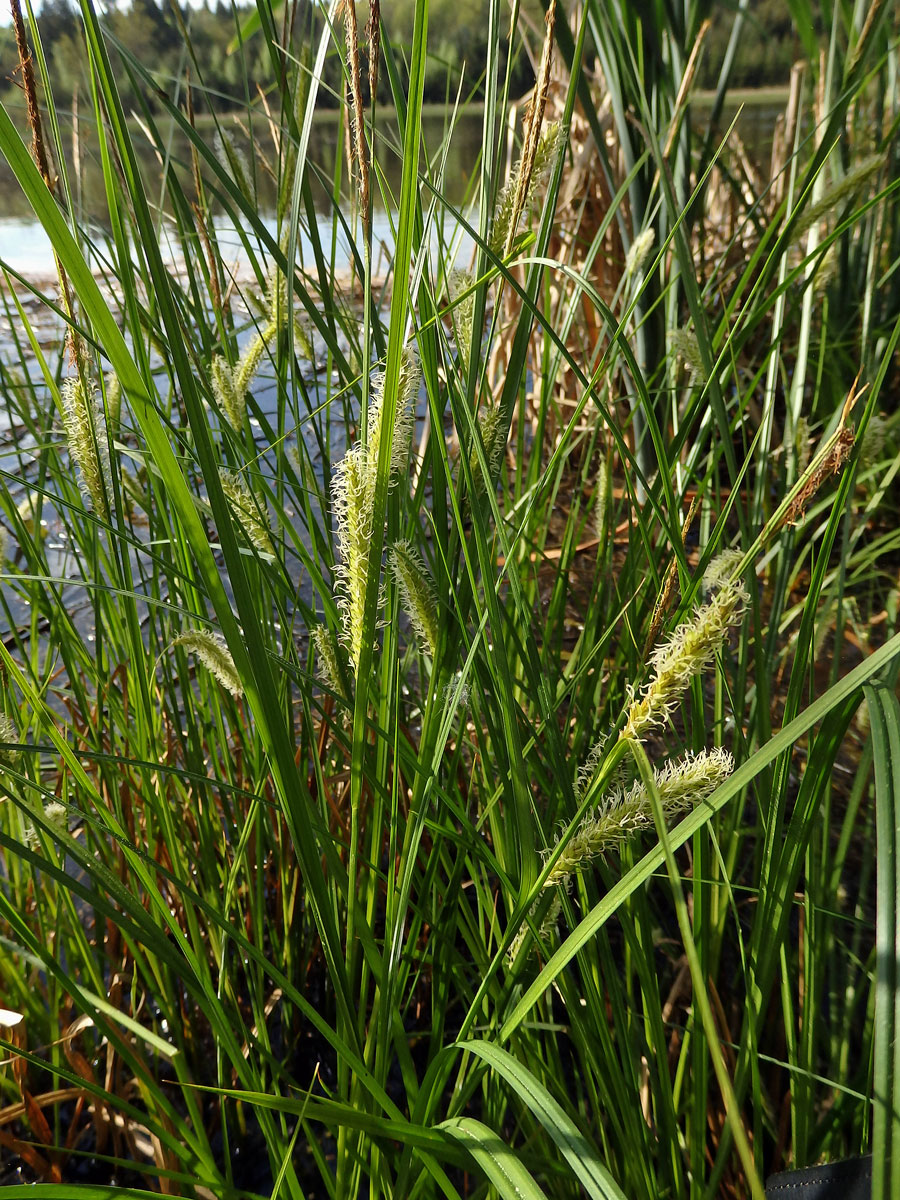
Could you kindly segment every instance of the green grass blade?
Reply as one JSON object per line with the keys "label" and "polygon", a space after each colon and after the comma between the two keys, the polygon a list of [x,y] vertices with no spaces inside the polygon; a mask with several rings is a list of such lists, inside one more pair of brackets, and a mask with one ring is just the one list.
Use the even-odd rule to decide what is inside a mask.
{"label": "green grass blade", "polygon": [[471,1118],[462,1117],[443,1121],[439,1127],[464,1146],[486,1177],[504,1200],[546,1200],[545,1194],[522,1164],[520,1160],[501,1138],[481,1122]]}
{"label": "green grass blade", "polygon": [[596,1152],[565,1112],[529,1070],[504,1049],[483,1040],[471,1040],[457,1044],[459,1049],[475,1054],[495,1070],[511,1085],[530,1111],[539,1121],[571,1167],[584,1193],[594,1200],[625,1200],[625,1196],[598,1157]]}
{"label": "green grass blade", "polygon": [[866,686],[865,693],[870,718],[875,776],[877,843],[877,891],[873,1105],[872,1144],[873,1159],[872,1200],[886,1200],[897,1195],[900,1188],[900,704],[894,692],[884,684],[875,682]]}

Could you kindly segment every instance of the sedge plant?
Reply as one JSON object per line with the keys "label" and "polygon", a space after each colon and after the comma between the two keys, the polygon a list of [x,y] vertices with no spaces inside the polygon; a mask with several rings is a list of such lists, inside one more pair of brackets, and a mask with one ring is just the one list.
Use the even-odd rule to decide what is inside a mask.
{"label": "sedge plant", "polygon": [[[704,124],[693,107],[698,45],[710,7],[552,6],[542,28],[486,0],[486,77],[447,76],[451,105],[436,142],[426,130],[425,73],[434,70],[427,3],[416,3],[401,45],[373,2],[367,32],[350,7],[236,10],[235,63],[257,38],[270,74],[245,96],[246,160],[204,89],[202,60],[181,14],[191,72],[162,86],[81,0],[81,46],[108,238],[79,218],[65,140],[66,110],[31,12],[17,23],[31,71],[23,112],[0,108],[0,149],[54,249],[63,304],[3,268],[11,351],[0,356],[3,638],[0,642],[0,1012],[2,1145],[24,1172],[9,1194],[59,1196],[84,1164],[118,1182],[84,1185],[84,1196],[300,1197],[700,1197],[758,1195],[767,1170],[900,1144],[890,1078],[872,1066],[890,1043],[896,985],[879,950],[890,943],[900,602],[895,537],[896,416],[887,406],[899,343],[896,41],[884,7],[835,6],[832,27],[808,20],[808,121],[795,124],[776,186],[740,181],[725,107],[729,55]],[[505,153],[513,68],[527,48],[538,68],[517,148]],[[350,158],[314,159],[310,137],[325,99]],[[464,121],[476,123],[478,155],[462,188],[447,164]],[[590,133],[599,148],[595,206],[569,186]],[[28,292],[60,314],[76,354],[42,336]],[[373,228],[381,210],[390,229],[390,265],[380,279]],[[242,267],[235,269],[216,209],[240,238]],[[379,76],[394,101],[388,121],[372,110]],[[257,175],[273,184],[272,220],[261,215]],[[152,180],[139,166],[144,141],[160,156]],[[329,96],[324,79],[338,59],[346,86]],[[890,1170],[878,1167],[877,1200],[891,1195]],[[141,111],[125,112],[123,78]]]}

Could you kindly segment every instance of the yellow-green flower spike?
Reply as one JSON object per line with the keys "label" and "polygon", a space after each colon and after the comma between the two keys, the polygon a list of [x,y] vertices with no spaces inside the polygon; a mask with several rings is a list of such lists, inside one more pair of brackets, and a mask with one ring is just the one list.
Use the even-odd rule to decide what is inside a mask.
{"label": "yellow-green flower spike", "polygon": [[333,492],[340,560],[336,568],[337,583],[336,596],[339,608],[344,619],[344,636],[354,668],[358,667],[362,646],[366,585],[372,532],[373,504],[368,492],[365,464],[365,453],[362,446],[356,445],[349,450],[335,471]]}
{"label": "yellow-green flower spike", "polygon": [[434,659],[439,637],[439,614],[437,598],[432,579],[422,558],[409,542],[397,542],[389,549],[389,562],[398,586],[402,605],[409,618],[421,646]]}
{"label": "yellow-green flower spike", "polygon": [[223,356],[217,355],[212,359],[210,378],[213,394],[219,407],[234,430],[238,431],[242,430],[245,414],[245,396],[243,392],[239,394],[235,391],[233,371]]}
{"label": "yellow-green flower spike", "polygon": [[628,711],[622,736],[639,740],[650,730],[664,723],[693,679],[709,665],[722,647],[729,629],[741,622],[748,597],[741,583],[731,579],[730,575],[741,556],[739,552],[730,552],[711,563],[705,579],[706,585],[716,589],[707,603],[696,610],[693,618],[679,626],[667,641],[657,646],[650,657],[655,675],[639,697],[634,697]]}
{"label": "yellow-green flower spike", "polygon": [[552,171],[565,140],[566,128],[559,122],[551,122],[542,132],[536,151],[525,193],[524,203],[518,217],[516,211],[516,200],[519,193],[524,162],[520,158],[516,163],[507,182],[499,194],[493,218],[489,245],[492,252],[499,256],[505,253],[515,238],[520,218],[529,219],[539,191]]}
{"label": "yellow-green flower spike", "polygon": [[[417,357],[412,347],[405,347],[402,354],[396,395],[393,399],[394,421],[391,450],[389,485],[393,487],[408,466],[410,441],[414,420],[414,404],[418,393],[421,374]],[[390,401],[385,395],[385,381],[382,375],[376,382],[372,402],[369,409],[366,445],[366,478],[368,492],[374,497],[379,449],[384,423],[385,405]]]}
{"label": "yellow-green flower spike", "polygon": [[351,700],[344,687],[340,661],[342,651],[339,641],[323,623],[312,628],[312,636],[315,647],[321,681],[346,705],[351,707]]}
{"label": "yellow-green flower spike", "polygon": [[181,646],[195,655],[225,689],[237,698],[243,695],[243,686],[232,656],[222,635],[206,630],[193,630],[178,635],[173,641],[170,647]]}
{"label": "yellow-green flower spike", "polygon": [[221,468],[219,474],[223,491],[240,524],[252,545],[262,553],[274,555],[274,547],[266,510],[256,498],[240,475]]}
{"label": "yellow-green flower spike", "polygon": [[[639,831],[654,825],[649,795],[643,783],[637,780],[629,789],[618,788],[612,791],[593,812],[586,815],[554,865],[544,886],[567,885],[575,871],[593,859],[626,840]],[[665,815],[670,816],[694,806],[710,796],[732,773],[734,765],[732,756],[725,749],[717,748],[710,751],[703,751],[671,763],[653,773]]]}
{"label": "yellow-green flower spike", "polygon": [[111,468],[105,421],[94,384],[76,375],[64,381],[61,392],[63,423],[70,455],[77,467],[83,495],[89,499],[95,513],[105,520],[109,520],[109,497],[112,492]]}
{"label": "yellow-green flower spike", "polygon": [[[4,714],[0,714],[0,743],[15,744],[19,742],[18,730],[12,720]],[[16,768],[20,759],[20,751],[8,745],[0,750],[0,769],[5,767]]]}
{"label": "yellow-green flower spike", "polygon": [[626,257],[625,268],[625,276],[630,277],[638,274],[642,269],[652,250],[655,240],[655,230],[647,229],[637,235],[634,239]]}
{"label": "yellow-green flower spike", "polygon": [[454,306],[452,313],[457,346],[460,358],[464,363],[468,362],[472,344],[475,294],[473,289],[474,277],[470,272],[456,268],[448,275],[447,288],[449,297]]}

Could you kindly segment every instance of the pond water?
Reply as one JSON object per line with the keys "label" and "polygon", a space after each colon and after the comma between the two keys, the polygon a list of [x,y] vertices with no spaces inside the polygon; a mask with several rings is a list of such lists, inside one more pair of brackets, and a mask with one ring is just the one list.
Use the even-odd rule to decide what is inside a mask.
{"label": "pond water", "polygon": [[[50,280],[55,270],[49,242],[4,159],[0,155],[0,194],[4,201],[0,217],[0,262],[30,279]],[[62,133],[77,212],[102,253],[109,230],[107,204],[96,133],[86,119],[78,121],[78,171],[74,171],[74,127],[71,120]],[[133,143],[148,187],[148,197],[157,207],[161,245],[167,246],[168,200],[162,181],[164,166],[177,173],[188,200],[194,199],[190,143],[176,126],[168,130],[164,148],[154,146],[141,127],[132,128]],[[245,127],[223,117],[220,125],[235,151],[258,213],[271,233],[275,228],[275,158],[268,126],[258,120],[249,139]],[[473,106],[454,121],[442,169],[441,193],[450,205],[463,206],[470,195],[473,175],[478,169],[483,138],[481,110]],[[320,235],[330,244],[333,206],[325,182],[341,171],[346,194],[346,167],[336,161],[344,141],[336,112],[319,112],[314,122],[308,152]],[[382,251],[385,265],[394,246],[389,216],[399,191],[402,165],[396,120],[386,112],[377,122],[378,159],[383,186],[373,188],[375,246]],[[736,126],[751,157],[765,170],[775,121],[784,110],[784,100],[749,96]],[[440,107],[423,112],[423,172],[427,155],[433,173],[437,171],[452,114]],[[239,232],[212,200],[213,221],[223,246],[232,251],[238,269],[247,261]],[[221,137],[211,122],[198,127],[211,146],[218,146],[218,158],[225,160]],[[350,247],[342,233],[336,244],[337,266],[344,269],[349,263]],[[308,257],[312,249],[308,231],[301,229],[299,253]],[[723,115],[721,124],[724,129],[738,110],[737,101]],[[202,171],[214,193],[215,180],[208,168]],[[703,120],[703,100],[699,101],[697,120]]]}
{"label": "pond water", "polygon": [[[4,197],[0,220],[0,262],[30,279],[51,278],[54,267],[50,244],[4,159],[0,156],[0,196]],[[156,206],[161,245],[166,248],[172,208],[161,182],[164,166],[175,172],[189,201],[194,200],[190,142],[175,128],[161,153],[138,126],[130,131],[151,202]],[[222,126],[237,159],[256,211],[270,232],[275,232],[276,187],[272,178],[277,167],[269,129],[258,122],[251,141],[244,130],[223,117]],[[74,153],[67,153],[67,165],[80,225],[88,229],[101,254],[109,231],[107,203],[95,132],[86,121],[79,122],[78,171],[73,170]],[[335,160],[343,142],[336,112],[322,112],[314,122],[308,155],[320,236],[330,245],[333,204],[324,180],[334,179],[336,167],[343,170],[343,186],[346,193],[346,167]],[[444,168],[443,194],[451,205],[463,204],[477,163],[482,139],[481,113],[474,108],[456,121]],[[392,199],[399,194],[401,169],[396,122],[387,116],[378,121],[379,165],[384,174],[382,188],[373,187],[375,245],[389,255],[393,243],[389,213],[396,208]],[[209,191],[214,225],[226,255],[233,250],[238,267],[247,260],[239,232],[215,200],[215,174],[206,166],[202,172]],[[429,159],[436,154],[446,137],[448,113],[440,109],[423,115],[423,138]],[[219,134],[211,123],[201,131],[223,163],[227,160]],[[336,246],[338,268],[349,265],[350,247],[342,232]],[[301,229],[299,251],[308,258],[312,249],[308,232]]]}
{"label": "pond water", "polygon": [[[57,295],[50,241],[30,214],[18,185],[0,160],[0,192],[5,202],[0,224],[0,263],[39,285],[52,300]],[[42,512],[50,570],[61,582],[61,598],[90,637],[91,592],[71,582],[71,549],[67,544],[65,527],[49,498],[44,500]],[[473,111],[457,122],[444,171],[446,199],[455,206],[466,202],[473,171],[477,170],[482,138],[481,113]],[[396,143],[396,130],[387,118],[379,127],[386,173],[383,192],[377,192],[373,226],[375,276],[385,273],[394,247],[389,200],[399,192],[400,160],[389,148]],[[95,245],[98,259],[105,256],[109,228],[104,226],[105,200],[98,157],[86,127],[81,132],[83,169],[78,178],[77,198]],[[31,453],[26,432],[12,420],[5,407],[0,404],[0,466],[16,502],[21,501],[39,455]],[[39,381],[41,372],[36,359],[28,353],[17,312],[0,290],[0,364],[10,364]],[[61,351],[63,323],[39,299],[18,288],[22,305],[51,364],[56,362]],[[170,225],[156,152],[142,133],[135,131],[135,144],[141,151],[146,180],[156,179],[160,244],[177,272],[179,250],[167,235]],[[340,142],[335,114],[325,114],[315,127],[309,159],[325,177],[333,173]],[[220,211],[213,219],[224,260],[236,279],[247,276],[248,255],[239,230]],[[765,160],[778,105],[757,108],[742,117],[744,140],[760,163]],[[274,188],[264,169],[258,169],[253,185],[258,189],[260,215],[270,233],[276,232]],[[425,148],[434,153],[445,138],[447,113],[429,113],[425,123]],[[173,138],[168,147],[169,158],[189,188],[190,154],[187,142]],[[255,396],[264,416],[274,416],[278,404],[274,386],[262,371]],[[320,212],[315,218],[323,245],[331,243],[334,222],[323,187]],[[0,636],[8,634],[10,622],[17,627],[28,622],[27,606],[13,600],[5,622],[0,618]],[[350,264],[350,245],[341,231],[335,240],[335,261],[339,272]],[[298,247],[301,260],[310,261],[312,245],[308,229],[302,229]],[[307,383],[311,398],[317,396],[324,379],[312,368]],[[260,443],[260,469],[275,469]],[[272,152],[263,135],[258,146],[261,158]],[[470,243],[460,241],[460,257],[468,257]],[[4,365],[0,365],[6,389],[13,385]],[[311,459],[316,462],[316,447],[310,439]],[[304,437],[306,428],[299,428],[295,436]]]}

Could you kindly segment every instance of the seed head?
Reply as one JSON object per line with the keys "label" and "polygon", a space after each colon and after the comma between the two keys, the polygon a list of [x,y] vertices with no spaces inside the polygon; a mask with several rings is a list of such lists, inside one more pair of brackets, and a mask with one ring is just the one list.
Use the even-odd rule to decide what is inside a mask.
{"label": "seed head", "polygon": [[705,381],[706,373],[696,334],[693,330],[686,327],[669,331],[668,339],[670,347],[676,358],[686,366],[691,384],[699,380]]}
{"label": "seed head", "polygon": [[223,636],[206,629],[188,631],[177,636],[173,641],[170,648],[181,645],[189,652],[194,653],[224,688],[237,698],[243,695],[243,686],[232,656],[228,649]]}
{"label": "seed head", "polygon": [[245,198],[250,202],[255,204],[254,190],[251,184],[247,161],[242,149],[238,147],[233,135],[227,130],[222,129],[217,135],[214,142],[215,153],[221,164],[230,174]]}
{"label": "seed head", "polygon": [[[67,822],[68,810],[66,806],[53,800],[42,808],[42,816],[50,824],[53,829],[61,832],[67,830]],[[31,848],[39,846],[39,837],[37,828],[29,821],[24,828],[23,834],[25,844]]]}
{"label": "seed head", "polygon": [[475,278],[469,271],[454,269],[447,278],[448,297],[454,305],[453,318],[456,340],[460,358],[463,363],[468,362],[472,343],[475,295],[473,288]]}
{"label": "seed head", "polygon": [[595,488],[595,504],[593,516],[594,533],[601,545],[605,542],[606,535],[606,524],[608,501],[608,491],[609,479],[607,465],[605,459],[601,458],[599,462]]}
{"label": "seed head", "polygon": [[211,363],[211,385],[214,397],[219,407],[234,430],[238,431],[242,430],[246,409],[245,394],[236,392],[234,382],[234,372],[224,357],[216,354]]}
{"label": "seed head", "polygon": [[275,551],[267,511],[250,490],[241,475],[221,468],[219,472],[220,481],[225,495],[234,513],[251,543],[260,553],[274,555]]}
{"label": "seed head", "polygon": [[244,397],[249,390],[262,361],[263,355],[270,340],[277,334],[278,325],[273,318],[248,341],[233,371],[233,388],[235,396],[245,405]]}
{"label": "seed head", "polygon": [[386,397],[384,377],[377,384],[369,412],[366,442],[354,444],[334,472],[333,495],[340,560],[336,567],[336,590],[338,606],[344,618],[343,638],[348,648],[352,665],[358,669],[361,656],[366,592],[376,496],[378,454],[390,402],[393,406],[393,424],[388,488],[394,486],[407,466],[413,419],[413,402],[418,393],[420,375],[417,358],[412,347],[405,347],[402,353],[397,390],[392,398]]}
{"label": "seed head", "polygon": [[693,618],[678,626],[669,639],[655,648],[650,657],[655,675],[640,697],[633,697],[621,736],[640,740],[649,730],[662,724],[673,710],[693,678],[711,663],[721,648],[730,628],[740,623],[748,597],[741,583],[728,578],[738,562],[733,551],[711,563],[705,579],[706,585],[715,589],[709,601],[695,611]]}
{"label": "seed head", "polygon": [[507,253],[516,235],[520,219],[529,220],[538,194],[552,172],[561,149],[565,143],[566,127],[559,122],[551,122],[544,128],[537,146],[529,177],[525,186],[524,202],[520,212],[516,213],[516,204],[523,182],[521,177],[526,165],[522,157],[517,161],[508,180],[500,192],[495,209],[489,243],[491,251],[496,255]]}
{"label": "seed head", "polygon": [[396,542],[389,550],[389,563],[399,589],[402,603],[422,647],[434,659],[440,631],[437,598],[431,576],[421,556],[409,542]]}
{"label": "seed head", "polygon": [[856,196],[864,187],[884,166],[886,160],[884,154],[875,154],[864,158],[822,193],[819,199],[800,215],[791,233],[791,240],[795,241],[813,226],[832,214],[846,201]]}
{"label": "seed head", "polygon": [[[389,486],[394,486],[408,466],[410,441],[414,422],[414,403],[418,393],[421,373],[417,357],[413,348],[408,346],[402,351],[397,390],[394,400],[394,419],[391,448]],[[365,454],[367,487],[373,499],[376,479],[379,449],[386,410],[385,379],[382,374],[375,382],[373,399],[369,409]]]}
{"label": "seed head", "polygon": [[333,494],[340,561],[336,567],[336,595],[338,606],[344,618],[344,635],[353,666],[358,668],[362,647],[365,599],[373,521],[373,503],[367,485],[364,448],[358,444],[349,450],[334,472]]}
{"label": "seed head", "polygon": [[112,484],[109,451],[104,415],[93,382],[83,379],[80,375],[65,379],[61,391],[63,424],[71,458],[77,466],[83,495],[90,500],[94,512],[104,520],[109,520],[109,496],[112,492]]}
{"label": "seed head", "polygon": [[319,667],[319,675],[324,684],[344,702],[348,707],[352,706],[343,683],[343,673],[340,666],[341,646],[334,634],[322,623],[313,627],[312,634]]}
{"label": "seed head", "polygon": [[104,383],[107,409],[111,425],[115,428],[119,425],[121,416],[121,406],[122,396],[121,387],[118,377],[110,371],[105,377]]}
{"label": "seed head", "polygon": [[[501,408],[499,403],[485,409],[477,420],[491,479],[495,479],[499,471],[505,447],[501,419]],[[479,464],[477,455],[473,446],[470,458],[470,468],[472,472],[475,494],[480,495],[485,491],[485,479]]]}
{"label": "seed head", "polygon": [[655,232],[651,227],[636,235],[626,256],[625,271],[626,278],[630,278],[640,272],[650,254],[655,241]]}
{"label": "seed head", "polygon": [[[626,840],[641,830],[652,826],[653,819],[649,793],[640,780],[628,788],[616,788],[605,798],[594,812],[586,815],[554,865],[545,886],[567,885],[575,871],[593,859]],[[698,804],[712,794],[731,773],[734,765],[732,755],[723,749],[718,748],[685,757],[653,772],[665,816],[672,816]]]}
{"label": "seed head", "polygon": [[[13,721],[4,714],[0,714],[0,743],[15,744],[19,742],[19,733]],[[0,750],[0,769],[6,767],[15,769],[18,765],[20,758],[20,751],[9,745]]]}

